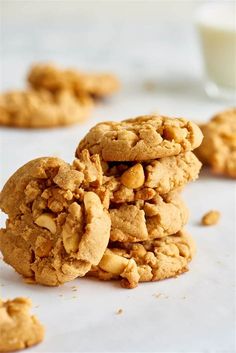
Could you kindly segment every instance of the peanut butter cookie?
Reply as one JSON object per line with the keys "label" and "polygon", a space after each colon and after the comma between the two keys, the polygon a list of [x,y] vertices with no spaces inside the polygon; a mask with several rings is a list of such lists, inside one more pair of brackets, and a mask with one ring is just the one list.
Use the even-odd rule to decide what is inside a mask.
{"label": "peanut butter cookie", "polygon": [[132,162],[120,163],[116,162],[102,163],[104,175],[103,184],[96,189],[96,191],[102,199],[106,199],[112,203],[123,203],[141,200],[149,200],[155,197],[156,194],[163,195],[182,187],[189,182],[197,179],[201,166],[200,162],[192,152],[187,152],[174,156],[161,158],[156,160],[139,163]]}
{"label": "peanut butter cookie", "polygon": [[214,116],[209,122],[200,126],[203,133],[204,137],[203,141],[201,145],[196,151],[196,153],[199,158],[205,165],[209,165],[212,169],[214,173],[225,175],[236,179],[236,108],[227,110]]}
{"label": "peanut butter cookie", "polygon": [[16,298],[16,299],[4,301],[0,300],[0,352],[10,352],[23,349],[30,347],[39,343],[43,340],[44,336],[44,328],[35,316],[31,316],[29,312],[31,305],[31,301],[26,298]]}
{"label": "peanut butter cookie", "polygon": [[28,163],[21,168],[9,179],[0,195],[0,207],[8,216],[6,227],[0,231],[0,247],[5,261],[26,278],[32,279],[38,283],[54,286],[84,275],[94,265],[98,264],[107,246],[110,234],[110,218],[107,211],[102,204],[98,196],[93,192],[89,191],[89,185],[95,186],[101,184],[101,168],[98,156],[89,157],[88,151],[84,151],[80,160],[75,163],[73,167],[58,158],[47,157],[34,160]]}
{"label": "peanut butter cookie", "polygon": [[198,126],[191,122],[181,118],[176,119],[155,115],[149,115],[127,120],[120,122],[106,122],[100,123],[91,129],[80,143],[75,154],[79,155],[79,152],[85,148],[89,150],[91,154],[99,154],[104,161],[143,161],[177,155],[182,152],[190,151],[198,147],[202,140],[202,133]]}
{"label": "peanut butter cookie", "polygon": [[155,240],[137,243],[111,243],[105,253],[98,266],[92,268],[88,275],[94,276],[102,280],[121,279],[121,285],[126,288],[133,288],[137,286],[139,282],[143,282],[156,281],[176,276],[185,272],[188,271],[188,264],[191,260],[195,252],[195,244],[192,238],[182,230],[176,234]]}
{"label": "peanut butter cookie", "polygon": [[181,198],[177,193],[172,193],[161,196],[157,194],[153,199],[146,201],[138,201],[132,204],[124,204],[113,206],[112,205],[109,211],[112,225],[110,238],[112,241],[127,242],[137,242],[159,238],[165,237],[168,235],[174,234],[181,230],[188,220],[188,210]]}
{"label": "peanut butter cookie", "polygon": [[69,90],[74,96],[78,97],[86,95],[91,96],[97,98],[102,98],[111,95],[119,89],[119,81],[114,75],[106,73],[85,73],[78,71],[75,69],[66,69],[64,70],[59,68],[54,65],[46,64],[38,64],[32,67],[28,75],[28,81],[31,86],[35,89],[44,89],[54,93],[63,90]]}
{"label": "peanut butter cookie", "polygon": [[53,94],[45,90],[38,91],[30,90],[28,91],[16,91],[5,93],[0,96],[0,125],[31,128],[45,128],[73,124],[83,121],[90,115],[93,105],[92,101],[89,97],[81,96],[78,100],[67,91],[63,91]]}

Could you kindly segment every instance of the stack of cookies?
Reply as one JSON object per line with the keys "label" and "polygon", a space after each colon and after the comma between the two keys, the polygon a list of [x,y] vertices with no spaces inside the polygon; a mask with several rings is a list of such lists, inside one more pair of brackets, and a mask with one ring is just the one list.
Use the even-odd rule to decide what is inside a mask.
{"label": "stack of cookies", "polygon": [[71,165],[56,157],[43,157],[29,162],[18,170],[7,182],[0,195],[0,207],[8,216],[5,228],[0,230],[0,249],[6,262],[29,281],[54,286],[88,274],[104,280],[121,279],[122,287],[133,288],[141,281],[154,281],[175,276],[186,271],[195,249],[193,239],[183,230],[188,218],[188,211],[180,196],[180,190],[187,183],[197,179],[201,164],[192,151],[201,144],[202,134],[199,128],[193,123],[183,119],[173,119],[161,116],[145,116],[116,123],[114,122],[101,123],[92,128],[78,146],[75,160]]}
{"label": "stack of cookies", "polygon": [[183,186],[190,181],[195,180],[198,176],[201,164],[192,151],[199,146],[202,140],[202,135],[199,128],[191,122],[181,119],[173,119],[161,116],[146,116],[119,122],[109,122],[101,123],[92,128],[80,143],[76,152],[77,158],[86,149],[92,154],[98,154],[101,159],[104,175],[102,186],[95,191],[109,210],[111,221],[111,232],[109,245],[103,257],[98,266],[92,268],[89,274],[104,280],[120,278],[122,286],[129,288],[136,287],[139,281],[153,281],[175,276],[186,271],[188,263],[194,254],[194,243],[189,235],[182,229],[188,219],[188,210],[180,196],[180,191]]}

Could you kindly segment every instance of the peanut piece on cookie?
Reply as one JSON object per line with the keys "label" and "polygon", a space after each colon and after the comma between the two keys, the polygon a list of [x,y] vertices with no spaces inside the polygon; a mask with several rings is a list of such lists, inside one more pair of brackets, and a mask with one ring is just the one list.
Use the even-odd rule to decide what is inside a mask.
{"label": "peanut piece on cookie", "polygon": [[121,179],[121,183],[125,186],[129,188],[134,189],[140,188],[144,184],[145,180],[145,177],[143,168],[141,164],[139,163],[131,167],[122,174]]}

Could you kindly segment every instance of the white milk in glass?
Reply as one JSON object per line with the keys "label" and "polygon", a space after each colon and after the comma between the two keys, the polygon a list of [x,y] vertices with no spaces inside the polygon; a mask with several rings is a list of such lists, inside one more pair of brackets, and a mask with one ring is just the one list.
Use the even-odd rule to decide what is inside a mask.
{"label": "white milk in glass", "polygon": [[199,12],[197,17],[197,21],[202,48],[204,64],[205,64],[206,86],[207,93],[212,96],[220,96],[233,99],[236,99],[236,3],[232,1],[223,3],[215,2],[210,3],[202,7]]}

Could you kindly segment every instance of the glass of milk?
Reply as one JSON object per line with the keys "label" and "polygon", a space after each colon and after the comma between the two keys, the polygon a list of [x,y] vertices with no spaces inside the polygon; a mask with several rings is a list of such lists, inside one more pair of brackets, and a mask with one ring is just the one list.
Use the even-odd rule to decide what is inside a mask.
{"label": "glass of milk", "polygon": [[205,87],[207,94],[212,97],[226,98],[236,100],[236,4],[234,0],[229,2],[212,2],[204,5],[200,9],[197,16],[197,25],[199,33],[205,70],[205,79],[206,77]]}

